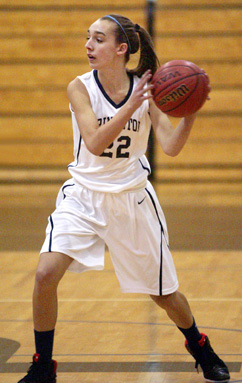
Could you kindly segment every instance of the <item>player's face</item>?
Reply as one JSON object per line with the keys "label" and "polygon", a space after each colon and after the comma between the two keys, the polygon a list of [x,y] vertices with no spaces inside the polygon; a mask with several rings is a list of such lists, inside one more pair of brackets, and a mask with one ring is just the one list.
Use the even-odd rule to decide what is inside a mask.
{"label": "player's face", "polygon": [[87,42],[85,46],[87,50],[87,54],[89,62],[90,67],[93,69],[98,69],[107,68],[114,65],[117,54],[119,47],[116,43],[115,39],[114,30],[115,26],[110,22],[106,20],[101,20],[99,19],[91,25],[88,31],[87,38]]}

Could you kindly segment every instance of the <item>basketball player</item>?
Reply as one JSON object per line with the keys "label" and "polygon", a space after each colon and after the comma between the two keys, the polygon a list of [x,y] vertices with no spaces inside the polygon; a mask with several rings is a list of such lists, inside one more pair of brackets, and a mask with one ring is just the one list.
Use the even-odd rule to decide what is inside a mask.
{"label": "basketball player", "polygon": [[[200,364],[205,378],[208,382],[227,382],[230,377],[226,365],[214,352],[206,335],[199,332],[185,296],[178,289],[177,276],[169,248],[167,228],[163,213],[153,187],[147,179],[150,172],[150,167],[145,155],[151,124],[164,153],[170,156],[176,156],[182,149],[187,140],[195,119],[195,114],[181,119],[176,128],[172,128],[168,118],[155,105],[150,94],[152,87],[150,80],[159,64],[149,34],[142,28],[128,19],[119,15],[107,15],[96,21],[89,27],[86,47],[88,60],[92,71],[76,78],[69,84],[68,89],[74,134],[74,161],[68,166],[72,178],[65,183],[59,192],[56,209],[50,217],[38,265],[33,296],[33,309],[36,351],[33,357],[33,362],[26,376],[18,383],[56,383],[56,370],[57,364],[52,358],[53,339],[57,316],[57,286],[67,269],[80,273],[87,270],[103,269],[104,263],[105,243],[108,248],[122,292],[147,294],[163,309],[184,335],[186,339],[185,345],[196,361],[196,366]],[[127,70],[126,65],[131,55],[140,49],[140,62],[135,70]]]}

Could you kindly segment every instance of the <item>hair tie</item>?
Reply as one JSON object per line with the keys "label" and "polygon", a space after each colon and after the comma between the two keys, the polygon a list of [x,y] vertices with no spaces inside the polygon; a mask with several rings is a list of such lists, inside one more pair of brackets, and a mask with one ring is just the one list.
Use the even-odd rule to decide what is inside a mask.
{"label": "hair tie", "polygon": [[130,54],[131,52],[131,45],[127,35],[123,27],[119,21],[110,15],[108,15],[104,16],[104,17],[112,19],[121,29],[123,33],[124,34],[127,41],[128,46]]}
{"label": "hair tie", "polygon": [[140,31],[140,25],[139,24],[135,24],[135,31],[138,32]]}

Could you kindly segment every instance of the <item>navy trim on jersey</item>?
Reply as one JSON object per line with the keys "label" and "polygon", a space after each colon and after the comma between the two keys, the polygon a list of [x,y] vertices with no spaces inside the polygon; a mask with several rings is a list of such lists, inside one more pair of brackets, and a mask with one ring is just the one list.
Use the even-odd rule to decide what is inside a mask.
{"label": "navy trim on jersey", "polygon": [[77,166],[79,161],[79,157],[81,146],[82,139],[81,134],[79,140],[77,155],[76,156],[76,164],[74,165],[71,164],[67,166],[69,167],[67,168],[71,167],[75,167]]}
{"label": "navy trim on jersey", "polygon": [[65,191],[64,193],[65,188],[70,187],[76,185],[74,184],[66,184],[68,185],[65,185],[62,187],[63,199],[67,198],[66,197]]}
{"label": "navy trim on jersey", "polygon": [[49,246],[49,252],[53,251],[51,250],[52,244],[52,237],[54,226],[52,217],[50,214],[49,221],[50,219],[51,229],[50,233]]}
{"label": "navy trim on jersey", "polygon": [[103,96],[107,99],[109,103],[117,109],[124,105],[129,98],[133,90],[133,83],[134,85],[133,75],[129,74],[128,73],[130,80],[130,85],[129,90],[127,94],[121,103],[117,104],[110,98],[104,89],[98,78],[98,74],[97,70],[93,70],[94,77],[97,84],[99,88],[103,94]]}
{"label": "navy trim on jersey", "polygon": [[151,172],[150,168],[147,167],[143,165],[142,161],[139,159],[139,161],[143,169],[147,171],[150,176]]}
{"label": "navy trim on jersey", "polygon": [[161,230],[161,235],[160,252],[160,267],[159,284],[159,293],[161,297],[162,295],[162,269],[163,257],[162,240],[162,235],[164,235],[163,225],[162,225],[157,209],[155,202],[152,195],[146,187],[145,189],[149,196],[151,200],[155,210],[160,226]]}

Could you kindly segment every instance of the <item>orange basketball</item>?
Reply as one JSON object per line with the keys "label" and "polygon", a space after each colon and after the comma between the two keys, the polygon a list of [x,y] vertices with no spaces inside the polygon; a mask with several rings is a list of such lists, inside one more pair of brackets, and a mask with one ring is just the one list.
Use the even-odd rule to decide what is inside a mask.
{"label": "orange basketball", "polygon": [[191,62],[183,60],[175,60],[169,62],[158,68],[152,79],[152,83],[154,86],[152,93],[154,101],[158,108],[168,115],[175,117],[183,117],[196,112],[202,107],[206,100],[210,90],[209,79],[205,71],[199,68],[198,66]]}

